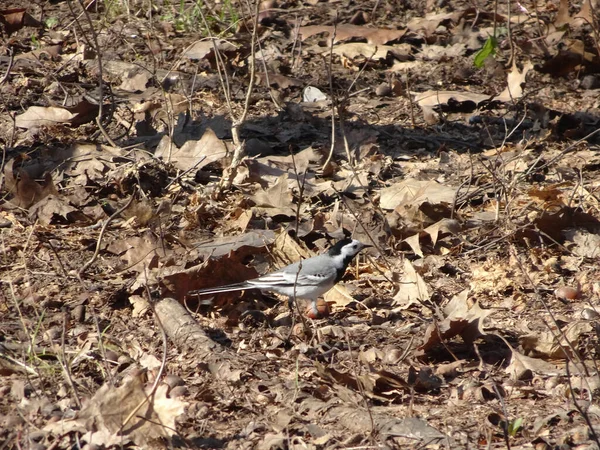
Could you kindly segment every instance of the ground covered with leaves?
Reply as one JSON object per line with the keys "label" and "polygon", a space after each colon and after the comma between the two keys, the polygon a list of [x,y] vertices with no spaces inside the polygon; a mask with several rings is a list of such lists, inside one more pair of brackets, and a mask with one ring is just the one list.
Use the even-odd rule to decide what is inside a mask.
{"label": "ground covered with leaves", "polygon": [[[2,150],[0,228],[0,448],[448,448],[598,449],[600,445],[599,371],[600,219],[600,31],[597,1],[499,2],[483,1],[311,0],[140,2],[6,1],[0,10],[0,143]],[[290,309],[285,298],[255,290],[197,297],[188,291],[243,281],[320,252],[348,235],[370,245],[348,269],[342,281],[319,301],[319,315],[310,317],[301,299]]]}

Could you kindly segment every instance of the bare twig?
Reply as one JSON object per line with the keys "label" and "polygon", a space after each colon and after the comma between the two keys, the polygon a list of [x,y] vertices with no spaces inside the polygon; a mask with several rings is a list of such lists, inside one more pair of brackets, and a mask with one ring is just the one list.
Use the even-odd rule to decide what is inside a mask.
{"label": "bare twig", "polygon": [[65,344],[65,337],[67,333],[67,312],[63,312],[63,317],[61,337],[61,347],[60,358],[57,352],[57,359],[61,365],[66,379],[68,384],[71,389],[73,394],[73,398],[79,409],[81,409],[82,404],[79,398],[78,392],[72,378],[69,363],[66,358]]}
{"label": "bare twig", "polygon": [[80,24],[71,3],[73,0],[69,0],[67,3],[79,27],[82,34],[89,44],[95,51],[98,64],[98,114],[96,117],[96,122],[100,131],[110,145],[118,149],[118,146],[107,133],[102,123],[104,95],[103,70],[101,48],[99,44],[97,34],[94,28],[94,25],[87,9],[81,0],[78,0],[83,13],[90,27],[90,33],[92,37],[92,42],[89,41],[86,34]]}
{"label": "bare twig", "polygon": [[[166,367],[166,361],[168,348],[168,344],[166,332],[158,314],[157,314],[152,301],[151,293],[148,286],[148,282],[145,286],[148,299],[148,303],[152,309],[153,312],[160,329],[163,345],[163,350],[160,368],[156,376],[153,384],[148,394],[130,413],[120,426],[122,431],[127,424],[135,415],[143,405],[150,402],[151,397],[153,397]],[[147,268],[144,266],[144,273],[146,278],[146,282],[148,279],[147,272]],[[160,426],[165,426],[161,422]]]}
{"label": "bare twig", "polygon": [[[218,69],[221,82],[228,107],[233,122],[231,131],[234,147],[234,151],[231,164],[223,173],[222,179],[218,189],[218,193],[230,188],[237,173],[237,169],[246,155],[245,146],[245,142],[240,139],[240,130],[244,123],[248,114],[252,94],[254,89],[256,74],[256,53],[258,34],[258,17],[260,1],[255,0],[254,4],[253,19],[253,25],[251,43],[251,52],[249,64],[250,68],[250,77],[243,110],[239,117],[236,118],[233,110],[226,72],[226,67],[222,57],[213,40]],[[202,12],[202,18],[210,34],[210,29]]]}
{"label": "bare twig", "polygon": [[10,57],[5,75],[0,80],[0,86],[5,83],[10,75],[11,71],[14,61],[14,51],[12,47],[8,47]]}
{"label": "bare twig", "polygon": [[333,48],[336,37],[337,29],[337,11],[333,30],[331,34],[331,38],[328,63],[326,67],[327,68],[331,101],[331,116],[331,142],[329,154],[322,168],[324,172],[329,165],[333,156],[336,141],[335,137],[336,133],[335,121],[336,113],[336,102],[335,100],[337,97],[334,92],[333,85]]}
{"label": "bare twig", "polygon": [[537,285],[533,281],[524,266],[519,256],[514,248],[511,248],[511,253],[516,261],[522,273],[534,290],[537,300],[540,302],[552,321],[553,326],[545,324],[552,335],[555,343],[560,347],[567,358],[569,357],[569,353],[565,347],[568,347],[573,357],[577,358],[587,376],[589,376],[589,371],[583,360],[573,345],[559,325],[557,320],[548,305],[546,301],[544,301]]}
{"label": "bare twig", "polygon": [[104,223],[100,232],[97,242],[95,251],[91,259],[87,262],[84,265],[77,274],[78,277],[81,281],[82,274],[94,263],[98,256],[100,249],[103,236],[109,224],[113,220],[117,217],[129,207],[133,201],[135,197],[135,191],[131,196],[128,202],[109,217]]}
{"label": "bare twig", "polygon": [[[593,439],[600,448],[600,443],[599,438],[593,425],[590,419],[588,412],[583,410],[583,409],[576,399],[574,389],[571,382],[571,375],[569,367],[569,360],[566,360],[566,368],[567,378],[569,386],[569,391],[573,402],[575,407],[578,411],[583,417],[588,427],[588,430],[592,436]],[[588,391],[590,398],[590,404],[592,404],[592,391],[588,385]]]}

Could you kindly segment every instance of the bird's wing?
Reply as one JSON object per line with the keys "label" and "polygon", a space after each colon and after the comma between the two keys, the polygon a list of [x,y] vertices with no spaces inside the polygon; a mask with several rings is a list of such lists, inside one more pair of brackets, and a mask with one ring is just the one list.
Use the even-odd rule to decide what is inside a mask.
{"label": "bird's wing", "polygon": [[313,261],[307,262],[303,260],[303,264],[295,263],[280,270],[249,281],[247,282],[258,287],[269,286],[293,286],[294,284],[303,285],[315,285],[323,283],[326,279],[335,278],[337,272],[330,270],[323,270],[317,271],[313,270],[315,265]]}

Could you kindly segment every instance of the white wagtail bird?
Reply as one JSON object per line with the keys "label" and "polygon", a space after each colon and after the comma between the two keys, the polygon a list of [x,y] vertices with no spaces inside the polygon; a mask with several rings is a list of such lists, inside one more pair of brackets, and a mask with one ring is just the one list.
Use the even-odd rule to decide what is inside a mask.
{"label": "white wagtail bird", "polygon": [[358,240],[344,239],[339,241],[324,253],[289,265],[279,270],[248,281],[212,288],[190,291],[188,295],[205,295],[252,289],[266,290],[287,296],[291,300],[295,298],[307,299],[312,301],[311,310],[315,317],[319,316],[317,305],[317,298],[328,291],[341,280],[349,264],[362,249],[371,246],[362,243]]}

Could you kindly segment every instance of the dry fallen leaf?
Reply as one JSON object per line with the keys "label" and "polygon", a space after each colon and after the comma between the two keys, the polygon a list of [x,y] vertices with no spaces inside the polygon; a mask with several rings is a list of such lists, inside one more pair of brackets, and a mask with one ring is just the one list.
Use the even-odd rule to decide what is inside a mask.
{"label": "dry fallen leaf", "polygon": [[425,352],[442,341],[460,335],[465,343],[471,343],[480,336],[486,334],[483,330],[483,321],[494,311],[482,309],[477,302],[469,307],[468,301],[469,291],[465,290],[453,297],[443,310],[445,318],[441,322],[431,324],[426,331],[423,339],[423,343],[419,348],[419,352]]}
{"label": "dry fallen leaf", "polygon": [[524,66],[522,71],[520,71],[514,62],[511,72],[509,72],[507,80],[507,86],[502,93],[494,97],[494,100],[505,102],[509,102],[522,97],[523,95],[523,89],[522,84],[524,84],[527,73],[534,67],[530,60]]}
{"label": "dry fallen leaf", "polygon": [[217,137],[216,133],[208,127],[200,140],[190,140],[184,143],[179,149],[174,146],[164,145],[158,147],[155,156],[171,162],[179,169],[184,171],[193,168],[198,170],[207,165],[220,160],[228,155],[228,148],[225,142]]}
{"label": "dry fallen leaf", "polygon": [[399,282],[399,292],[393,297],[394,304],[401,309],[405,309],[409,307],[413,304],[420,304],[425,301],[429,301],[430,295],[429,290],[426,284],[420,275],[415,270],[411,262],[407,258],[404,261],[404,272],[402,277]]}
{"label": "dry fallen leaf", "polygon": [[129,441],[133,442],[138,446],[147,447],[152,440],[176,435],[176,418],[183,413],[187,403],[179,399],[168,398],[167,394],[169,387],[164,384],[159,385],[154,393],[149,392],[149,387],[145,387],[140,376],[126,379],[119,388],[106,384],[101,387],[74,419],[70,419],[47,424],[44,430],[59,436],[66,432],[78,430],[84,433],[81,439],[89,444],[108,447],[114,445],[118,446]]}
{"label": "dry fallen leaf", "polygon": [[400,30],[372,28],[348,24],[341,24],[336,27],[316,25],[300,27],[299,32],[304,40],[316,34],[326,33],[331,36],[335,33],[335,43],[352,38],[361,37],[367,40],[368,44],[381,45],[386,44],[390,42],[398,40],[404,36],[407,30]]}
{"label": "dry fallen leaf", "polygon": [[518,340],[524,352],[543,359],[569,359],[574,358],[572,348],[577,349],[580,342],[584,336],[589,335],[593,332],[593,325],[588,321],[574,321],[566,326],[561,333],[554,331],[538,332],[523,336]]}
{"label": "dry fallen leaf", "polygon": [[404,205],[408,206],[417,207],[426,202],[433,204],[439,204],[441,203],[452,204],[454,200],[456,190],[454,188],[442,185],[434,181],[425,181],[413,179],[407,179],[381,190],[380,206],[384,209],[392,210]]}

